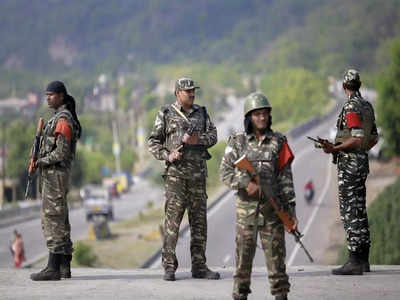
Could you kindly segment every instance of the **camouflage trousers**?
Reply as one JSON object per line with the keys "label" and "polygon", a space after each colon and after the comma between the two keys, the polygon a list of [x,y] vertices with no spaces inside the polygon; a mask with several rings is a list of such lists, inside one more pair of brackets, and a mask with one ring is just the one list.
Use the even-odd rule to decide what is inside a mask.
{"label": "camouflage trousers", "polygon": [[175,271],[178,267],[178,263],[176,255],[176,247],[179,234],[179,229],[185,210],[187,210],[191,236],[190,248],[192,265],[192,269],[201,269],[205,267],[206,259],[205,255],[207,236],[207,199],[205,178],[199,179],[191,178],[187,179],[171,176],[165,176],[165,208],[164,231],[164,236],[162,252],[162,264],[165,270]]}
{"label": "camouflage trousers", "polygon": [[253,200],[249,201],[238,198],[236,205],[236,268],[234,276],[233,297],[244,298],[251,292],[250,289],[252,266],[257,244],[257,236],[254,231],[258,228],[262,247],[265,255],[271,292],[272,295],[288,294],[290,286],[286,272],[285,259],[286,253],[284,228],[283,224],[273,209],[269,202],[264,203],[259,205],[259,211],[258,218],[256,217],[257,205],[257,201]]}
{"label": "camouflage trousers", "polygon": [[366,205],[366,189],[365,184],[369,171],[368,158],[368,154],[350,153],[348,154],[340,154],[338,158],[338,175],[339,197],[339,203],[341,219],[344,225],[344,229],[346,233],[346,237],[349,251],[358,252],[362,252],[362,249],[370,246],[370,236]]}
{"label": "camouflage trousers", "polygon": [[71,227],[69,221],[67,198],[68,187],[69,183],[69,173],[52,167],[48,167],[41,170],[40,186],[42,199],[42,213],[41,215],[42,227],[47,247],[51,253],[60,254],[71,255],[73,251],[73,245],[70,237]]}

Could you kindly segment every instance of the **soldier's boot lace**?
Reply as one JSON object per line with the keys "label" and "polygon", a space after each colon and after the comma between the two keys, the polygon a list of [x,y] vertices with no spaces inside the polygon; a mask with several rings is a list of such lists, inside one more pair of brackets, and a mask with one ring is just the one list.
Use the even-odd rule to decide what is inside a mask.
{"label": "soldier's boot lace", "polygon": [[277,295],[276,297],[275,295],[275,300],[287,300],[287,298],[288,300],[287,295]]}
{"label": "soldier's boot lace", "polygon": [[60,268],[60,274],[61,278],[71,278],[71,269],[70,264],[72,259],[72,255],[62,255],[61,259]]}
{"label": "soldier's boot lace", "polygon": [[175,278],[175,272],[173,271],[165,271],[163,278],[166,281],[173,281],[177,280]]}
{"label": "soldier's boot lace", "polygon": [[56,280],[60,280],[60,264],[61,256],[63,255],[59,254],[49,253],[48,265],[44,269],[37,273],[34,273],[30,276],[33,281],[45,281]]}
{"label": "soldier's boot lace", "polygon": [[340,267],[332,270],[332,274],[335,275],[362,275],[363,273],[363,265],[360,260],[359,255],[359,254],[354,252],[350,252],[349,255],[349,259],[347,263]]}
{"label": "soldier's boot lace", "polygon": [[220,274],[211,270],[206,266],[204,266],[200,268],[192,268],[192,276],[193,278],[204,279],[216,280],[220,279]]}

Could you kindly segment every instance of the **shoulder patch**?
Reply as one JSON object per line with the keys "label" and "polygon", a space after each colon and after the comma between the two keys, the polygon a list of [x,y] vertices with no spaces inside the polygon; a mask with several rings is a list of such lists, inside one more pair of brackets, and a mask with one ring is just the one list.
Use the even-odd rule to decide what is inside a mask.
{"label": "shoulder patch", "polygon": [[69,140],[73,139],[72,138],[72,131],[71,127],[65,119],[59,119],[59,120],[56,125],[56,128],[54,133],[55,135],[60,134],[67,138]]}

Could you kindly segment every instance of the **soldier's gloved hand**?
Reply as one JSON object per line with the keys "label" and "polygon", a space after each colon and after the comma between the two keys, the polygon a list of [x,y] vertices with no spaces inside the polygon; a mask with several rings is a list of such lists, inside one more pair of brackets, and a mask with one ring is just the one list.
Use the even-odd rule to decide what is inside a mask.
{"label": "soldier's gloved hand", "polygon": [[181,159],[182,157],[182,153],[179,152],[180,150],[183,146],[182,145],[177,148],[171,151],[169,155],[168,156],[168,160],[170,163],[174,163],[173,162]]}
{"label": "soldier's gloved hand", "polygon": [[250,181],[247,186],[246,190],[249,196],[253,197],[258,195],[259,191],[259,186],[254,181]]}
{"label": "soldier's gloved hand", "polygon": [[183,143],[190,145],[197,145],[199,141],[199,139],[197,135],[192,135],[192,136],[187,134],[186,132],[183,137]]}

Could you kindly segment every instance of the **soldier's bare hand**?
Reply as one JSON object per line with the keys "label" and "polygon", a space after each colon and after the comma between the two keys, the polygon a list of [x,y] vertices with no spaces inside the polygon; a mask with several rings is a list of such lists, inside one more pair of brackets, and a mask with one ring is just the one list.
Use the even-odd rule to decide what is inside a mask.
{"label": "soldier's bare hand", "polygon": [[185,133],[183,137],[183,141],[185,144],[192,145],[197,145],[199,141],[198,140],[198,136],[196,135],[191,136]]}
{"label": "soldier's bare hand", "polygon": [[175,161],[180,160],[182,158],[182,154],[179,152],[180,150],[183,146],[179,146],[179,147],[171,151],[168,157],[169,162],[172,163]]}
{"label": "soldier's bare hand", "polygon": [[[292,231],[296,231],[298,226],[298,220],[296,216],[294,216],[293,215],[292,220],[294,223],[292,229]],[[288,232],[289,232],[287,228],[286,228]]]}
{"label": "soldier's bare hand", "polygon": [[334,152],[334,145],[328,141],[326,140],[322,140],[322,148],[325,153],[330,153]]}
{"label": "soldier's bare hand", "polygon": [[246,190],[249,196],[254,196],[258,195],[259,191],[259,186],[254,181],[250,181],[247,186]]}

